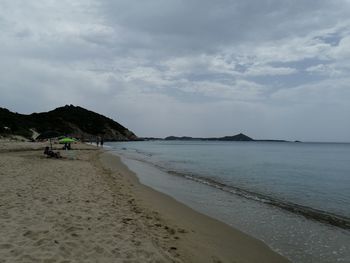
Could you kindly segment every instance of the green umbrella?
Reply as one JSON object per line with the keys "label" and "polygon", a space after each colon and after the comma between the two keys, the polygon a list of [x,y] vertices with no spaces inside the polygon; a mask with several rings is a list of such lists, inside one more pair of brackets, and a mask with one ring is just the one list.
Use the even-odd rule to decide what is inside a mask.
{"label": "green umbrella", "polygon": [[71,143],[78,141],[77,140],[73,138],[71,138],[65,137],[67,138],[63,138],[59,140],[59,142],[60,144]]}

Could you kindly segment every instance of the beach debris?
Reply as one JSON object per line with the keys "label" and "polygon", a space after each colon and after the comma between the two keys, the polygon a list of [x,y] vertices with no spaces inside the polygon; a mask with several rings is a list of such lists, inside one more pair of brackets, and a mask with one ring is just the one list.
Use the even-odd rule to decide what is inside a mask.
{"label": "beach debris", "polygon": [[178,227],[177,232],[182,233],[187,233],[189,232],[184,229],[180,228],[179,229]]}
{"label": "beach debris", "polygon": [[122,221],[124,224],[128,224],[128,222],[134,220],[131,218],[123,218]]}

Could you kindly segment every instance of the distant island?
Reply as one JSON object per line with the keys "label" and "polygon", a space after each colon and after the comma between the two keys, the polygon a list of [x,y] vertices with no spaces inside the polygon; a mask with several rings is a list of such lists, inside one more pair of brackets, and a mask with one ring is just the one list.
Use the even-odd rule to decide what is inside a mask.
{"label": "distant island", "polygon": [[142,140],[161,140],[172,141],[176,140],[183,141],[250,141],[271,142],[289,142],[285,140],[273,140],[269,139],[263,140],[257,140],[250,137],[242,133],[239,133],[239,134],[231,136],[217,137],[198,137],[180,136],[182,137],[174,136],[170,136],[163,138],[147,137],[139,138]]}
{"label": "distant island", "polygon": [[231,136],[217,137],[205,138],[201,138],[185,137],[187,136],[182,137],[170,136],[165,138],[165,140],[196,140],[215,141],[253,141],[255,140],[251,138],[244,134],[240,133],[239,134]]}
{"label": "distant island", "polygon": [[27,139],[34,139],[40,134],[48,131],[52,131],[87,141],[93,139],[97,136],[103,137],[104,140],[115,141],[121,141],[138,140],[138,137],[134,133],[115,121],[102,115],[78,106],[66,105],[67,106],[60,107],[48,112],[34,113],[27,115],[12,112],[4,108],[0,108],[0,135],[4,136],[17,135],[21,136]]}

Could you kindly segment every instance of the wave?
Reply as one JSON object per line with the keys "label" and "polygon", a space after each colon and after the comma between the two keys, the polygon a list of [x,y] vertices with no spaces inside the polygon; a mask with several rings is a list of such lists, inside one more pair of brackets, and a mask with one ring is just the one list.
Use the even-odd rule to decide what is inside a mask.
{"label": "wave", "polygon": [[302,205],[286,201],[283,201],[273,197],[259,193],[236,187],[219,182],[211,178],[201,176],[182,173],[175,171],[166,171],[170,174],[174,175],[216,188],[217,189],[233,194],[237,195],[244,198],[260,202],[300,215],[304,216],[306,218],[338,227],[343,229],[350,230],[350,218],[332,213]]}

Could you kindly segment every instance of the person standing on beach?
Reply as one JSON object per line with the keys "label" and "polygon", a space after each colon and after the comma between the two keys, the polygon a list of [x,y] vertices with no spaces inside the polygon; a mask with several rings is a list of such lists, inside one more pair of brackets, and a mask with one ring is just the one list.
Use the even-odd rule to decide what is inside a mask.
{"label": "person standing on beach", "polygon": [[102,147],[103,147],[104,141],[103,137],[102,137],[100,142],[101,146]]}
{"label": "person standing on beach", "polygon": [[99,139],[100,138],[96,137],[96,142],[97,148],[99,145]]}

